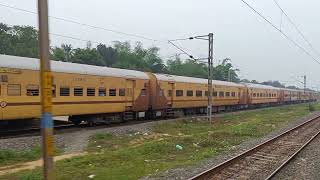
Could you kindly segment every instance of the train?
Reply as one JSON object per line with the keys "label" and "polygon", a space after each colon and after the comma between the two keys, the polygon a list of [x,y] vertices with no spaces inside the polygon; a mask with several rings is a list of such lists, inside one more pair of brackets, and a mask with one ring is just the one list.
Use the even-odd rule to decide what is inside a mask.
{"label": "train", "polygon": [[[79,124],[85,122],[92,124],[99,123],[109,123],[115,121],[126,121],[149,118],[151,119],[173,117],[188,114],[206,114],[208,107],[208,79],[163,74],[89,65],[58,61],[51,61],[52,74],[53,116],[67,116],[69,121],[75,124]],[[41,115],[39,70],[40,64],[39,59],[4,55],[0,55],[0,122],[7,122],[17,120],[25,120],[38,119]],[[228,82],[213,80],[213,84],[212,95],[213,99],[212,106],[213,112],[230,111],[262,106],[267,106],[315,101],[318,99],[318,93],[314,91],[295,90],[275,87],[257,84]]]}

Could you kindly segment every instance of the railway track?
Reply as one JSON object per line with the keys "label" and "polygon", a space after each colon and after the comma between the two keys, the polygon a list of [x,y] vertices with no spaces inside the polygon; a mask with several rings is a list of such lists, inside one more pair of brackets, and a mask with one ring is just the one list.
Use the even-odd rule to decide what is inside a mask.
{"label": "railway track", "polygon": [[223,179],[270,179],[278,172],[289,162],[320,133],[320,116],[309,120],[304,123],[293,128],[261,144],[218,165],[189,179],[192,180],[197,180],[212,179],[216,180]]}
{"label": "railway track", "polygon": [[[57,134],[69,133],[81,130],[93,130],[100,129],[117,127],[126,126],[145,123],[152,122],[151,120],[140,120],[138,121],[134,121],[122,122],[107,124],[97,124],[93,126],[87,125],[89,124],[74,125],[69,123],[56,125],[54,127],[54,133]],[[39,136],[40,134],[41,128],[39,127],[34,127],[30,128],[21,129],[7,130],[0,130],[0,139],[7,139],[20,137],[33,136]],[[171,119],[156,119],[158,120],[152,120],[154,121],[169,120]],[[196,116],[199,117],[203,117],[201,116]]]}
{"label": "railway track", "polygon": [[[33,136],[40,135],[41,128],[37,127],[34,127],[30,128],[21,129],[7,130],[1,130],[0,133],[0,139],[6,139],[20,137]],[[60,130],[69,129],[77,126],[73,125],[74,124],[64,124],[62,125],[57,125],[53,128],[56,130]]]}
{"label": "railway track", "polygon": [[[158,119],[156,120],[144,120],[134,121],[122,122],[107,124],[98,124],[92,127],[91,127],[87,125],[82,125],[78,126],[68,123],[61,123],[61,121],[58,121],[54,128],[55,130],[54,132],[55,134],[72,132],[84,129],[89,130],[107,128],[117,127],[122,126],[138,124],[150,122],[153,121],[166,120],[168,119]],[[19,137],[34,136],[40,135],[40,127],[31,127],[22,129],[21,128],[15,129],[0,128],[0,139],[6,139]],[[246,110],[241,110],[230,112],[223,112],[215,113],[214,116],[223,116],[224,114],[240,112],[245,111],[253,111],[256,109],[244,109]],[[207,117],[204,115],[185,115],[185,116],[173,118],[171,119],[190,117]],[[262,109],[266,107],[262,107],[260,108],[255,108],[258,109]],[[285,105],[279,105],[282,106],[287,106]]]}

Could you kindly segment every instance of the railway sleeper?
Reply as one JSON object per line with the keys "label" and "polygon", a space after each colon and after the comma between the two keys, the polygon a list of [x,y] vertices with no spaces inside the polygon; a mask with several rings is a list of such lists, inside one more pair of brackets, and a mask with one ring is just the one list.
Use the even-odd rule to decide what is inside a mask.
{"label": "railway sleeper", "polygon": [[262,155],[257,153],[252,156],[263,158],[266,159],[274,160],[277,160],[277,158],[271,155],[265,156],[267,155]]}
{"label": "railway sleeper", "polygon": [[267,153],[265,152],[260,151],[255,153],[262,156],[266,156],[271,157],[275,159],[279,158],[280,156],[281,155]]}

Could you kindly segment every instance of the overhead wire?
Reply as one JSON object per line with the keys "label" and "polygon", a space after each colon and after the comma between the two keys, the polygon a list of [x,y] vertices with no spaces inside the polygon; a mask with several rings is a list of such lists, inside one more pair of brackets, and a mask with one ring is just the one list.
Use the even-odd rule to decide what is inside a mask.
{"label": "overhead wire", "polygon": [[71,39],[85,42],[89,42],[97,44],[102,44],[104,43],[100,42],[89,40],[78,38],[70,36],[64,35],[53,33],[48,33],[51,35],[59,37],[67,38]]}
{"label": "overhead wire", "polygon": [[[89,42],[97,44],[104,44],[101,42],[95,41],[84,39],[71,36],[61,34],[53,33],[49,33],[49,34],[57,37],[61,37],[71,39],[85,42]],[[7,26],[14,27],[14,25],[8,25],[7,23]]]}
{"label": "overhead wire", "polygon": [[301,50],[307,55],[313,59],[316,63],[320,64],[320,61],[319,61],[315,58],[304,48],[295,41],[292,39],[285,33],[275,25],[269,20],[265,17],[259,12],[244,0],[239,0],[241,1],[247,6],[254,12],[257,14],[270,25],[275,29],[278,31],[288,40]]}
{"label": "overhead wire", "polygon": [[[91,24],[84,23],[77,21],[59,17],[51,16],[48,17],[50,18],[79,25],[102,30],[114,33],[132,37],[138,38],[155,42],[163,43],[167,43],[166,41],[162,40],[155,39],[140,35],[136,34],[128,33],[111,29],[94,25],[89,25]],[[0,6],[7,8],[16,10],[32,14],[39,14],[36,12],[20,8],[13,6],[8,5],[1,3],[0,2]],[[88,42],[90,40],[86,40],[70,36],[63,35],[54,33],[49,33],[55,36],[63,37],[76,40],[82,41],[86,41]],[[185,54],[189,56],[190,58],[195,59],[192,55],[188,53],[181,48],[169,41],[167,42],[172,45],[176,48],[181,51]],[[89,42],[98,43],[98,44],[100,43],[95,41],[91,41]],[[175,39],[178,40],[183,40],[181,39]]]}
{"label": "overhead wire", "polygon": [[[94,25],[92,25],[69,19],[58,17],[52,16],[50,16],[48,17],[54,19],[71,23],[83,26],[86,26],[91,28],[98,29],[110,32],[127,36],[129,36],[142,39],[151,41],[160,42],[164,43],[165,41],[155,39],[140,35],[131,33],[124,32],[112,29],[107,28]],[[39,14],[36,12],[20,8],[13,6],[8,5],[1,3],[0,2],[0,6],[8,8],[32,14]]]}
{"label": "overhead wire", "polygon": [[184,52],[182,53],[186,55],[190,57],[188,58],[195,59],[193,56],[192,54],[191,56],[191,54],[187,52],[183,49],[177,45],[172,42],[173,41],[168,40],[168,43],[172,45],[182,52]]}
{"label": "overhead wire", "polygon": [[296,30],[301,36],[304,40],[315,53],[319,56],[320,56],[320,54],[314,47],[311,43],[302,32],[298,27],[288,15],[283,9],[277,1],[278,0],[274,0],[274,2],[278,8],[279,8],[283,15],[284,14],[287,18],[288,20],[293,26]]}

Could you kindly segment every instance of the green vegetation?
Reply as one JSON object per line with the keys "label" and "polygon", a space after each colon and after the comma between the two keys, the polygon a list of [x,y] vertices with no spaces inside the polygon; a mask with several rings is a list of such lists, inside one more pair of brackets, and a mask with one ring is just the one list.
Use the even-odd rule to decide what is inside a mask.
{"label": "green vegetation", "polygon": [[[304,104],[302,105],[294,105],[261,109],[245,112],[240,112],[235,115],[228,114],[221,118],[216,118],[212,124],[200,119],[185,119],[172,122],[167,122],[154,126],[154,131],[150,134],[132,133],[122,136],[114,136],[110,134],[104,134],[100,133],[92,136],[87,150],[89,155],[78,157],[57,162],[56,167],[56,171],[57,179],[87,179],[89,175],[95,175],[95,179],[137,179],[144,176],[157,174],[171,168],[175,168],[195,164],[204,159],[213,157],[234,148],[241,143],[247,140],[261,137],[277,129],[286,125],[296,119],[305,116],[310,113],[308,106]],[[31,171],[27,171],[15,174],[4,176],[5,179],[40,179],[40,169]],[[314,105],[315,110],[320,110],[320,104]],[[176,144],[182,146],[182,150],[176,148]]]}
{"label": "green vegetation", "polygon": [[[91,42],[87,42],[87,47],[83,48],[73,48],[71,44],[63,44],[59,46],[54,46],[50,47],[50,56],[52,60],[94,65],[136,70],[149,72],[170,74],[193,77],[204,78],[208,76],[206,63],[202,63],[191,59],[182,60],[179,54],[164,58],[160,57],[159,53],[160,49],[155,46],[147,48],[144,48],[142,42],[137,42],[133,45],[127,41],[126,42],[114,41],[111,45],[99,44],[95,47],[93,47]],[[11,26],[1,23],[0,24],[0,54],[37,58],[39,56],[38,43],[38,32],[34,27],[28,26]],[[240,70],[233,67],[230,58],[223,58],[217,66],[213,68],[213,78],[216,80],[238,82],[240,81],[238,74]],[[278,81],[266,81],[260,83],[261,84],[277,87],[286,87]],[[241,82],[259,84],[256,80],[252,80],[242,79]],[[296,86],[289,86],[286,88],[298,89]]]}
{"label": "green vegetation", "polygon": [[[28,162],[40,159],[41,155],[41,148],[40,146],[36,146],[28,150],[24,151],[6,150],[0,150],[0,167],[4,166],[13,165],[19,163]],[[62,150],[58,149],[56,149],[56,155],[58,155],[62,153]]]}
{"label": "green vegetation", "polygon": [[[50,48],[50,55],[52,60],[86,64],[119,68],[129,69],[159,73],[163,73],[188,76],[194,77],[207,78],[207,64],[188,59],[183,62],[178,54],[167,58],[161,58],[159,54],[160,48],[153,46],[154,47],[145,48],[141,42],[137,42],[132,45],[129,41],[123,42],[115,41],[110,45],[100,44],[95,47],[92,46],[92,43],[88,42],[86,48],[74,48],[69,44],[64,44]],[[0,22],[0,54],[37,58],[39,56],[38,43],[38,32],[34,27],[28,26],[9,26]],[[237,73],[238,70],[234,70],[230,59],[225,58],[221,64],[214,68],[214,79],[227,81],[228,79],[229,71],[231,80],[236,82],[239,81]]]}
{"label": "green vegetation", "polygon": [[0,150],[0,166],[4,166],[17,163],[31,161],[39,159],[41,156],[41,150],[40,146],[37,146],[27,151],[22,151],[4,150]]}

